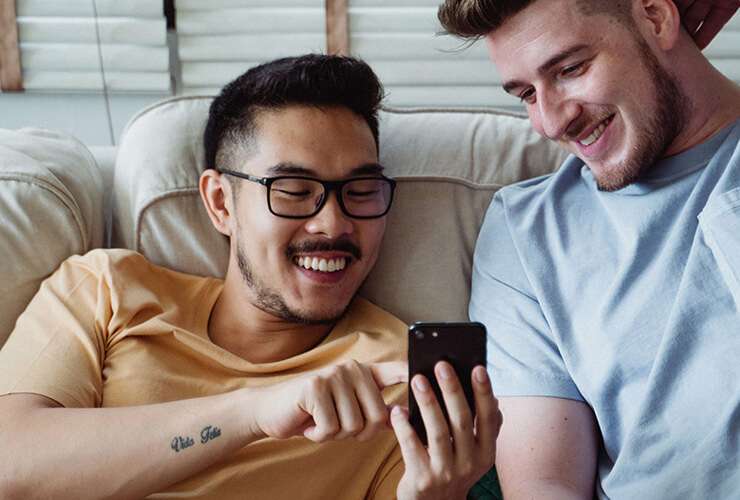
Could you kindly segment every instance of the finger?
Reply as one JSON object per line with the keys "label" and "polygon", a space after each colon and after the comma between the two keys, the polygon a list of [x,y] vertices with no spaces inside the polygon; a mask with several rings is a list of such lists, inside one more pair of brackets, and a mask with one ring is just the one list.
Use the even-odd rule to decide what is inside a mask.
{"label": "finger", "polygon": [[485,368],[479,365],[475,367],[471,375],[475,399],[476,415],[475,427],[476,433],[476,439],[481,453],[492,461],[496,450],[496,442],[502,422],[502,415],[498,406],[498,402],[493,393],[489,377]]}
{"label": "finger", "polygon": [[689,33],[693,36],[701,24],[706,18],[712,6],[711,0],[695,0],[683,13],[681,21]]}
{"label": "finger", "polygon": [[423,375],[418,374],[413,377],[411,385],[426,430],[429,454],[432,461],[436,466],[443,468],[452,464],[452,447],[448,425],[429,382]]}
{"label": "finger", "polygon": [[408,381],[408,364],[405,362],[398,361],[400,362],[388,362],[374,363],[369,365],[371,371],[374,379],[377,385],[381,389],[388,386]]}
{"label": "finger", "polygon": [[371,369],[367,366],[363,365],[359,365],[362,371],[362,376],[356,385],[356,394],[360,409],[364,417],[364,427],[362,431],[356,435],[358,440],[363,441],[371,438],[379,432],[386,430],[389,422],[389,411],[383,399],[382,394],[375,382]]}
{"label": "finger", "polygon": [[332,437],[337,440],[357,435],[364,429],[364,417],[357,399],[355,391],[355,380],[341,376],[333,377],[331,382],[332,394],[339,422],[338,432]]}
{"label": "finger", "polygon": [[391,411],[390,418],[391,424],[399,444],[403,460],[407,471],[414,476],[419,475],[415,472],[429,468],[429,455],[410,424],[408,420],[408,414],[406,410],[398,406],[394,406]]}
{"label": "finger", "polygon": [[738,7],[730,8],[725,8],[717,7],[710,11],[700,28],[694,35],[695,42],[700,49],[704,49],[715,37],[727,22],[731,19]]}
{"label": "finger", "polygon": [[332,438],[336,434],[339,429],[339,423],[335,408],[334,401],[326,382],[319,377],[311,377],[308,383],[307,393],[305,399],[302,409],[311,415],[314,421],[315,425],[307,427],[304,431],[304,436],[309,439],[316,442],[322,442]]}
{"label": "finger", "polygon": [[462,387],[453,367],[447,362],[442,361],[435,365],[435,374],[442,391],[443,398],[447,411],[454,443],[455,457],[471,457],[475,446],[475,439],[473,431],[473,418]]}

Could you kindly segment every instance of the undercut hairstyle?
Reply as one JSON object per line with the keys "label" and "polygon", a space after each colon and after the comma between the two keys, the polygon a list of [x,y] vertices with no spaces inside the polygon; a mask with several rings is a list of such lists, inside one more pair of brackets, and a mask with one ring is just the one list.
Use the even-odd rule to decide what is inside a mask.
{"label": "undercut hairstyle", "polygon": [[[445,0],[438,10],[438,19],[447,33],[473,41],[477,40],[496,30],[506,21],[529,6],[537,1],[551,1],[549,0]],[[631,11],[632,0],[576,0],[576,6],[581,13],[588,16],[605,14],[612,16],[618,21],[627,26],[631,26],[633,22]]]}
{"label": "undercut hairstyle", "polygon": [[250,153],[255,143],[257,117],[262,112],[279,110],[292,105],[303,105],[319,107],[345,107],[366,121],[371,131],[378,149],[378,110],[383,97],[383,87],[373,71],[365,62],[350,57],[310,54],[302,56],[280,59],[252,68],[225,86],[210,106],[208,121],[204,133],[205,168],[228,168],[241,171],[240,165],[234,165],[235,159]]}

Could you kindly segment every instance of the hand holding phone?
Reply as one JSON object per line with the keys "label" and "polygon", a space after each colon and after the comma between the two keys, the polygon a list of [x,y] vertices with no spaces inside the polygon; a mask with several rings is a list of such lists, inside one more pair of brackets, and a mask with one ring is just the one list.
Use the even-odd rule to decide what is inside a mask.
{"label": "hand holding phone", "polygon": [[[475,402],[471,378],[472,369],[478,365],[486,366],[486,328],[480,323],[425,323],[417,322],[409,328],[408,339],[409,381],[418,373],[426,377],[449,424],[449,417],[442,393],[433,371],[436,363],[443,360],[450,363],[454,369],[459,380],[472,415],[475,415]],[[409,402],[410,422],[423,444],[427,444],[426,430],[413,391],[409,392]]]}
{"label": "hand holding phone", "polygon": [[399,500],[425,498],[465,498],[471,488],[493,465],[496,452],[496,440],[503,420],[485,368],[486,334],[482,325],[467,323],[436,323],[432,324],[414,324],[409,331],[409,339],[410,417],[403,408],[396,406],[391,412],[391,423],[399,443],[406,470],[398,485],[396,495]]}

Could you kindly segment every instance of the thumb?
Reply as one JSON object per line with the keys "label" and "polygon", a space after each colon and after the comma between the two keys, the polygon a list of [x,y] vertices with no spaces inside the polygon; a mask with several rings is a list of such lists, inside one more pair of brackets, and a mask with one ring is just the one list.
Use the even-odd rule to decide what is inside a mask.
{"label": "thumb", "polygon": [[381,389],[388,386],[408,381],[408,364],[403,361],[398,361],[394,362],[383,362],[370,364],[369,366],[377,386]]}

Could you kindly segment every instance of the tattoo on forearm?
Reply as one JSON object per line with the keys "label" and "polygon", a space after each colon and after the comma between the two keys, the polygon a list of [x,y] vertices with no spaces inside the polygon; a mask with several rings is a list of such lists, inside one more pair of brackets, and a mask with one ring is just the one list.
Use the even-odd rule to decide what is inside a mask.
{"label": "tattoo on forearm", "polygon": [[201,443],[204,444],[211,440],[215,439],[221,435],[221,431],[219,427],[209,425],[204,428],[201,432]]}
{"label": "tattoo on forearm", "polygon": [[[170,446],[176,453],[181,451],[194,445],[196,440],[189,436],[177,436],[172,439]],[[221,435],[221,430],[219,427],[208,425],[202,429],[200,434],[201,440],[200,439],[201,444],[205,444],[210,441],[217,438]]]}
{"label": "tattoo on forearm", "polygon": [[192,437],[186,436],[187,437],[180,436],[176,436],[171,442],[171,448],[176,452],[178,452],[194,445],[194,441]]}

